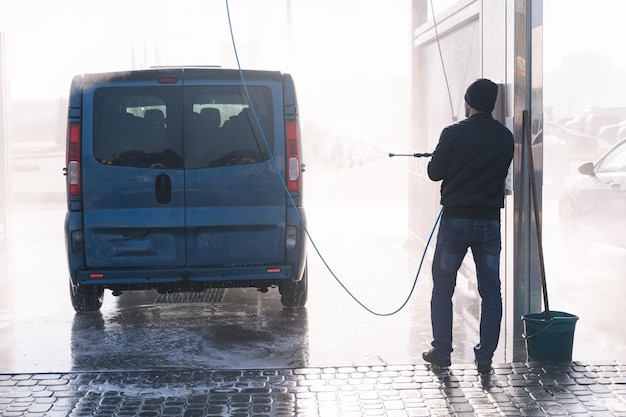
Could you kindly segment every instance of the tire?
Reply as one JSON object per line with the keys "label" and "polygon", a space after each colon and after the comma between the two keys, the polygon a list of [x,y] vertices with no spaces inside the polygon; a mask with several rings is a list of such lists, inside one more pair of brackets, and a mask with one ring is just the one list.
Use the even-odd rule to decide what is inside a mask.
{"label": "tire", "polygon": [[566,249],[575,255],[585,255],[591,244],[588,238],[587,238],[581,234],[579,220],[575,206],[572,200],[567,198],[561,201],[559,209],[559,216],[561,235],[562,240]]}
{"label": "tire", "polygon": [[306,265],[305,266],[303,274],[299,281],[286,281],[280,284],[279,285],[279,291],[281,295],[281,302],[284,307],[289,308],[300,308],[305,306],[308,298],[308,269]]}
{"label": "tire", "polygon": [[70,280],[69,284],[70,296],[73,307],[76,313],[94,312],[99,311],[103,303],[104,288],[97,286],[90,285],[88,286],[74,286]]}

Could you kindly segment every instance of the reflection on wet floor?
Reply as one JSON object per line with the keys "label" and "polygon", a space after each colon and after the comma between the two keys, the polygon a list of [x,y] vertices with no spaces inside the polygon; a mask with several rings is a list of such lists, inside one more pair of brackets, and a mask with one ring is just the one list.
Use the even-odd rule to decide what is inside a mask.
{"label": "reflection on wet floor", "polygon": [[290,311],[281,307],[279,298],[259,298],[254,290],[224,290],[224,300],[213,302],[176,302],[171,298],[167,304],[158,302],[162,297],[155,292],[125,293],[107,309],[99,313],[75,315],[72,325],[72,370],[102,369],[128,369],[183,368],[198,367],[216,369],[230,368],[235,364],[245,368],[269,366],[274,367],[294,367],[307,365],[307,309]]}

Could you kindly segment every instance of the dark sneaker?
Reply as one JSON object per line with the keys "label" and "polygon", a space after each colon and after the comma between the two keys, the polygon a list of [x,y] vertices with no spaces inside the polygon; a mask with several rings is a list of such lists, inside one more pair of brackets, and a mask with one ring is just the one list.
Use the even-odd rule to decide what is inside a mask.
{"label": "dark sneaker", "polygon": [[492,363],[479,363],[479,362],[475,360],[475,363],[478,373],[482,375],[483,374],[491,374],[492,369],[491,364]]}
{"label": "dark sneaker", "polygon": [[433,365],[443,368],[448,368],[451,364],[450,359],[443,358],[437,353],[436,349],[433,348],[427,352],[423,352],[422,356],[425,361]]}

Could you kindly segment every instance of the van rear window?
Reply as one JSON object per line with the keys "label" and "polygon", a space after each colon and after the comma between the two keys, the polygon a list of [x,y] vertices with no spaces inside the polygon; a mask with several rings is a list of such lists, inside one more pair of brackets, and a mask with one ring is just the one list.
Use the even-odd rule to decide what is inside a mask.
{"label": "van rear window", "polygon": [[269,158],[267,145],[273,150],[274,132],[271,90],[266,87],[248,87],[252,103],[251,107],[246,92],[242,87],[234,86],[198,86],[185,89],[185,167],[190,168],[207,168],[265,161]]}
{"label": "van rear window", "polygon": [[154,168],[207,168],[260,162],[269,159],[266,142],[273,151],[274,131],[271,90],[266,87],[249,87],[254,113],[242,86],[189,86],[184,88],[169,86],[154,87],[107,87],[96,90],[94,100],[93,141],[94,156],[102,164]]}
{"label": "van rear window", "polygon": [[112,87],[96,89],[94,100],[93,145],[95,158],[103,164],[127,166],[163,168],[182,168],[184,164],[183,158],[184,152],[182,137],[182,93],[176,89],[161,87]]}

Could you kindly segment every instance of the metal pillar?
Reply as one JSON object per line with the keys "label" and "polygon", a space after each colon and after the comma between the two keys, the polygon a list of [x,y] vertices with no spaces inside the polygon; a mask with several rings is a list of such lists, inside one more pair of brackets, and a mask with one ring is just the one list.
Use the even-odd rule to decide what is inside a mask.
{"label": "metal pillar", "polygon": [[[530,175],[525,140],[531,140],[534,165],[538,188],[541,188],[543,174],[542,155],[543,93],[542,59],[543,0],[516,0],[514,12],[514,55],[513,59],[514,77],[514,129],[516,152],[513,177],[514,193],[514,249],[513,270],[514,290],[513,321],[514,345],[513,360],[522,360],[526,359],[522,335],[523,331],[522,315],[531,312],[542,312],[541,278],[539,266],[537,235],[534,226],[533,204],[530,186]],[[529,112],[530,138],[524,138],[523,111]],[[538,203],[541,212],[541,189],[538,189]]]}

